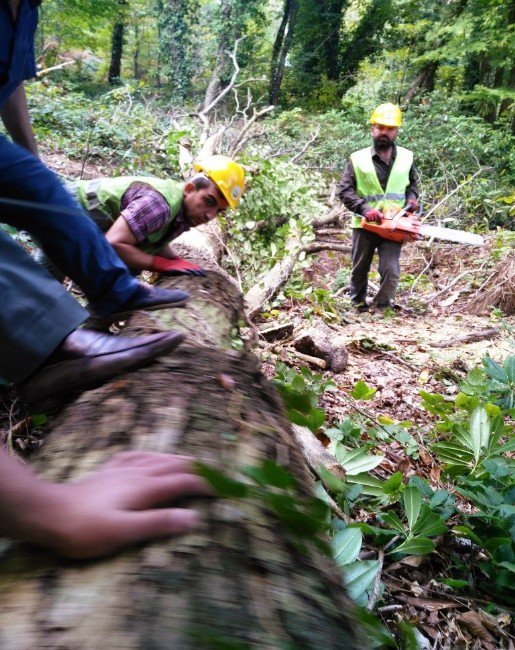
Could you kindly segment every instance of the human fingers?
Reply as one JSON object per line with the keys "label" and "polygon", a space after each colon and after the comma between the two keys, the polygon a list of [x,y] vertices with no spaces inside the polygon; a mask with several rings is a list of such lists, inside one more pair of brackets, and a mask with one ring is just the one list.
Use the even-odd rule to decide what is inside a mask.
{"label": "human fingers", "polygon": [[116,538],[112,540],[113,545],[117,547],[136,542],[174,535],[184,534],[199,526],[201,522],[201,516],[199,512],[192,509],[173,508],[169,509],[146,510],[142,512],[124,513],[115,518],[116,528]]}
{"label": "human fingers", "polygon": [[195,459],[191,456],[145,451],[131,450],[117,453],[103,464],[103,468],[150,468],[163,467],[183,469],[190,466]]}
{"label": "human fingers", "polygon": [[199,526],[201,522],[201,514],[193,509],[177,509],[163,509],[147,510],[140,512],[117,512],[111,513],[108,519],[100,519],[95,526],[80,535],[76,534],[55,545],[54,548],[61,554],[67,557],[78,559],[94,558],[104,556],[133,543],[139,542],[186,533]]}
{"label": "human fingers", "polygon": [[205,480],[194,474],[182,473],[155,477],[144,477],[139,481],[130,484],[122,501],[122,508],[129,510],[141,510],[166,503],[179,498],[189,496],[213,496],[212,490]]}

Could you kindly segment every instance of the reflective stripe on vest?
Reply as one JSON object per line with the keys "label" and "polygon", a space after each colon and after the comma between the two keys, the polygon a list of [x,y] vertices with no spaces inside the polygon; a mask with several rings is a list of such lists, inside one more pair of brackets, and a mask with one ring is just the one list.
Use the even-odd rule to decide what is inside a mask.
{"label": "reflective stripe on vest", "polygon": [[[362,198],[373,208],[380,210],[404,206],[406,196],[405,192],[409,182],[409,175],[413,162],[413,153],[409,150],[398,146],[394,163],[391,169],[386,188],[383,190],[379,182],[372,158],[372,151],[370,147],[355,152],[351,155],[351,159],[356,177],[356,193]],[[361,216],[353,215],[351,227],[361,227]]]}

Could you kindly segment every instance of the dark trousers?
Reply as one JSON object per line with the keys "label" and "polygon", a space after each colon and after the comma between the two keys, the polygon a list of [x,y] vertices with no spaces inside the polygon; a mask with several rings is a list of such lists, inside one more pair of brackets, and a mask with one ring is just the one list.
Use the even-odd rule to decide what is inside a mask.
{"label": "dark trousers", "polygon": [[402,244],[385,239],[376,234],[361,228],[354,228],[352,235],[352,269],[350,283],[350,299],[356,303],[365,303],[368,289],[368,276],[375,251],[377,250],[379,259],[380,288],[373,301],[377,306],[388,306],[393,302],[400,275],[400,266],[399,262]]}
{"label": "dark trousers", "polygon": [[[26,230],[37,239],[46,254],[61,271],[81,287],[95,311],[104,315],[114,311],[130,299],[139,286],[96,225],[82,210],[59,181],[56,175],[47,168],[31,153],[0,135],[0,221],[11,225],[20,230]],[[25,200],[49,207],[11,206],[1,204],[1,198]]]}
{"label": "dark trousers", "polygon": [[64,338],[86,320],[89,314],[72,296],[22,249],[9,234],[0,229],[0,376],[14,383],[24,380],[46,360]]}

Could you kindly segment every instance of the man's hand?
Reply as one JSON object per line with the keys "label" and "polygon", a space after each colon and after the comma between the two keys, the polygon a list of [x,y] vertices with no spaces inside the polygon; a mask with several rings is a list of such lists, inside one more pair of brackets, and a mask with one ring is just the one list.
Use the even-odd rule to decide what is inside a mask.
{"label": "man's hand", "polygon": [[411,198],[406,201],[406,203],[405,208],[406,212],[415,213],[419,211],[419,207],[420,207],[418,203],[415,199]]}
{"label": "man's hand", "polygon": [[383,216],[382,213],[378,210],[374,209],[370,209],[365,212],[364,216],[367,222],[377,222],[379,225],[382,221]]}
{"label": "man's hand", "polygon": [[162,273],[168,273],[172,274],[174,273],[201,276],[206,276],[205,271],[199,266],[179,257],[172,259],[168,259],[160,256],[156,256],[153,258],[151,270]]}
{"label": "man's hand", "polygon": [[183,508],[156,508],[175,499],[189,495],[208,495],[213,494],[203,479],[193,473],[191,458],[165,454],[133,451],[119,453],[101,467],[97,472],[77,482],[58,484],[42,484],[46,499],[40,499],[39,508],[26,513],[26,534],[17,536],[23,539],[47,546],[65,556],[79,559],[96,557],[108,554],[123,546],[151,539],[184,533],[198,526],[200,519],[197,511]]}

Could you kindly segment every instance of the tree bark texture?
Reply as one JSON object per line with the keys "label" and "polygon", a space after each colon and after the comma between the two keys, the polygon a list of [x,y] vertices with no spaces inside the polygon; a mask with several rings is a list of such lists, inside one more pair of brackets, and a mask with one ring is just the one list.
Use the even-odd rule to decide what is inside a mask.
{"label": "tree bark texture", "polygon": [[270,70],[269,101],[270,105],[277,105],[284,73],[286,58],[291,46],[293,38],[295,20],[298,8],[298,4],[297,0],[285,0],[282,18],[274,44],[272,55]]}
{"label": "tree bark texture", "polygon": [[115,84],[119,82],[121,75],[121,65],[123,52],[125,25],[125,9],[127,4],[126,0],[118,0],[118,4],[120,5],[117,20],[113,26],[111,41],[111,53],[110,64],[108,74],[108,80],[110,84]]}
{"label": "tree bark texture", "polygon": [[[194,499],[190,505],[203,511],[202,528],[187,535],[134,548],[102,561],[77,562],[60,560],[51,553],[9,541],[0,546],[0,647],[5,650],[32,650],[36,648],[77,650],[120,649],[276,648],[351,649],[359,647],[349,602],[343,589],[339,568],[308,541],[303,552],[295,545],[282,521],[259,499],[226,500]],[[193,295],[187,308],[135,314],[125,333],[153,332],[172,327],[187,330],[187,342],[152,366],[119,376],[106,385],[83,394],[59,414],[43,448],[31,465],[52,480],[71,480],[89,472],[115,452],[130,449],[192,454],[238,479],[239,468],[269,459],[286,466],[299,482],[301,494],[309,494],[310,475],[284,415],[281,399],[262,375],[256,357],[231,350],[231,336],[244,303],[234,283],[215,268],[204,278],[165,278],[164,286],[179,286]],[[209,266],[209,254],[201,262]]]}

